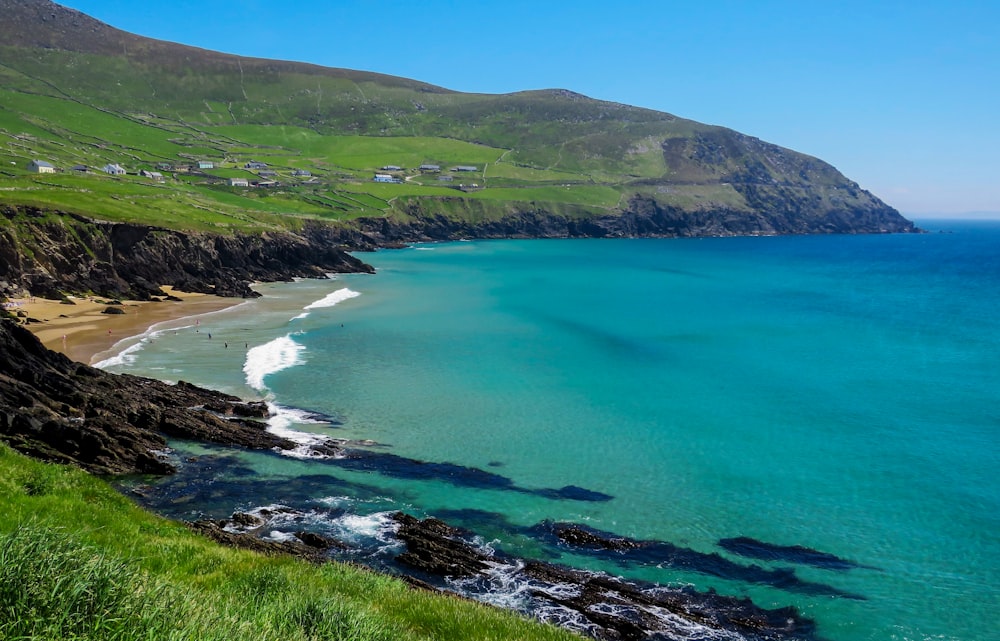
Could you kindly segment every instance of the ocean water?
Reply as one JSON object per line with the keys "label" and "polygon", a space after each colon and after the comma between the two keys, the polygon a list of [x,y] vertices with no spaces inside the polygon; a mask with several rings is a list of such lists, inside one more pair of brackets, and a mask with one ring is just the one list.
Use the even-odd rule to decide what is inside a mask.
{"label": "ocean water", "polygon": [[[334,535],[358,546],[342,556],[392,570],[392,511],[436,516],[474,531],[488,548],[634,579],[748,597],[763,607],[793,606],[816,623],[818,637],[834,640],[1000,639],[995,622],[1000,602],[1000,223],[937,221],[922,235],[683,239],[487,241],[434,244],[361,255],[378,273],[260,286],[263,297],[230,310],[163,327],[119,346],[121,354],[101,365],[109,369],[198,384],[273,403],[272,430],[294,437],[302,447],[286,455],[173,443],[184,469],[147,487],[148,505],[177,518],[216,517],[281,505],[304,512],[268,523],[274,539],[303,528]],[[553,544],[543,533],[556,521],[659,544],[662,557],[588,553]],[[487,587],[451,584],[489,601],[529,610],[523,588],[500,577]],[[328,436],[366,453],[361,459],[313,457],[308,445]],[[746,550],[724,541],[746,536],[773,546]],[[761,580],[755,566],[771,578],[790,567],[796,581]],[[805,547],[831,556],[783,555]],[[534,612],[561,621],[559,613]]]}

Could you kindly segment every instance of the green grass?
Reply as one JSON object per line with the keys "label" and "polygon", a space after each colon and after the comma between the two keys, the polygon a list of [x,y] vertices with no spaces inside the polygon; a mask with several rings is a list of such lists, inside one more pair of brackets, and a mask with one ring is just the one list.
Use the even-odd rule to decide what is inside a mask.
{"label": "green grass", "polygon": [[[128,57],[0,46],[0,202],[55,207],[107,219],[143,222],[184,230],[253,230],[300,225],[302,218],[339,219],[400,214],[399,203],[417,203],[416,210],[467,221],[489,211],[516,215],[525,205],[578,217],[619,213],[635,193],[653,197],[660,203],[692,212],[718,207],[747,212],[751,206],[729,182],[759,182],[768,188],[806,194],[822,207],[847,207],[866,200],[833,168],[820,161],[721,129],[649,110],[599,101],[561,91],[530,91],[504,95],[462,94],[411,81],[343,70],[327,70],[287,63],[263,63],[187,49],[166,53],[152,45],[132,43]],[[35,157],[65,168],[81,162],[94,167],[117,161],[133,172],[163,161],[182,166],[202,158],[216,160],[220,168],[209,172],[220,178],[247,175],[242,166],[251,159],[267,163],[284,184],[278,193],[237,192],[206,185],[201,177],[178,174],[157,192],[134,193],[128,180],[89,187],[9,181],[26,175],[26,164]],[[438,182],[436,174],[419,174],[420,164],[477,166],[479,172],[455,175],[453,184]],[[371,175],[384,165],[401,165],[408,180],[402,185],[373,185]],[[303,185],[290,173],[298,168],[312,171],[319,184]],[[466,195],[449,187],[458,183],[477,183],[483,189]]]}
{"label": "green grass", "polygon": [[62,640],[309,641],[350,639],[359,641],[474,640],[568,640],[580,637],[481,604],[412,589],[396,579],[353,566],[332,563],[316,566],[288,557],[268,557],[218,546],[177,524],[142,511],[101,480],[71,468],[39,463],[0,445],[0,639]]}

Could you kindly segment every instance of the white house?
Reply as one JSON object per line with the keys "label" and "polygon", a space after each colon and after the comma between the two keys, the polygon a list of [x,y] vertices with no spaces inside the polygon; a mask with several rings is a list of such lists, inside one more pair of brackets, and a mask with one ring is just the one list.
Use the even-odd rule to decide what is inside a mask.
{"label": "white house", "polygon": [[140,176],[147,178],[152,179],[157,182],[163,182],[164,180],[162,173],[154,171],[142,170],[140,172]]}
{"label": "white house", "polygon": [[216,164],[212,161],[198,161],[197,168],[201,170],[206,169],[214,169]]}
{"label": "white house", "polygon": [[106,173],[112,175],[118,176],[126,174],[126,170],[118,164],[107,164],[101,169]]}
{"label": "white house", "polygon": [[391,183],[396,182],[396,179],[392,176],[388,174],[375,174],[374,179],[375,182],[384,183]]}
{"label": "white house", "polygon": [[28,165],[29,170],[39,174],[46,173],[55,173],[55,167],[49,162],[41,160],[32,160]]}
{"label": "white house", "polygon": [[229,186],[236,187],[249,187],[249,180],[246,178],[229,178]]}

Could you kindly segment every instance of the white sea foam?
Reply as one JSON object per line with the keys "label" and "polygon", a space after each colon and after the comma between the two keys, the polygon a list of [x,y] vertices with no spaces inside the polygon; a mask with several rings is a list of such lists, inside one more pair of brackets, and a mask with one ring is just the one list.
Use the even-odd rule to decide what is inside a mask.
{"label": "white sea foam", "polygon": [[289,320],[292,321],[303,319],[308,317],[309,316],[309,312],[304,312],[300,314]]}
{"label": "white sea foam", "polygon": [[285,407],[268,402],[268,408],[271,415],[268,421],[267,431],[296,444],[295,448],[281,451],[282,454],[290,457],[306,459],[329,458],[328,455],[318,453],[314,448],[327,443],[329,439],[323,435],[292,429],[294,424],[304,424],[325,425],[329,422],[316,419],[314,415],[303,410]]}
{"label": "white sea foam", "polygon": [[398,530],[398,525],[392,518],[392,512],[379,512],[366,515],[362,515],[347,513],[335,521],[337,527],[345,537],[355,539],[359,537],[372,538],[386,543],[390,536]]}
{"label": "white sea foam", "polygon": [[261,538],[265,540],[276,542],[293,542],[297,541],[297,537],[294,534],[277,530],[272,530],[267,536]]}
{"label": "white sea foam", "polygon": [[361,294],[348,288],[342,288],[331,293],[323,298],[308,305],[303,308],[306,311],[334,306],[346,300],[360,296]]}
{"label": "white sea foam", "polygon": [[142,334],[123,339],[115,343],[109,351],[115,354],[92,365],[94,368],[105,369],[110,367],[129,366],[135,362],[138,354],[153,340],[162,336],[167,331],[159,328],[163,322],[153,326]]}
{"label": "white sea foam", "polygon": [[102,360],[92,366],[99,369],[105,369],[111,367],[130,365],[135,362],[138,352],[145,348],[148,342],[145,338],[138,342],[124,349],[113,356]]}
{"label": "white sea foam", "polygon": [[268,389],[265,384],[265,378],[271,374],[299,365],[303,363],[302,353],[306,348],[294,341],[291,334],[273,340],[263,345],[253,347],[248,351],[243,369],[247,384],[254,389],[262,392]]}

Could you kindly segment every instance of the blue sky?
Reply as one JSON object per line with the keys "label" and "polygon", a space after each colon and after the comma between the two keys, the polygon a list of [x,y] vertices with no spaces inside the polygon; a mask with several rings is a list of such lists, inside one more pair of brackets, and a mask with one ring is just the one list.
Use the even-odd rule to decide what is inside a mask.
{"label": "blue sky", "polygon": [[636,0],[632,2],[457,1],[263,0],[176,0],[155,4],[127,0],[63,0],[63,4],[133,33],[242,55],[303,61],[409,77],[461,91],[494,93],[543,88],[566,88],[597,98],[661,110],[698,121],[721,125],[824,159],[902,212],[921,215],[1000,210],[1000,1],[867,2],[759,1],[676,2]]}

